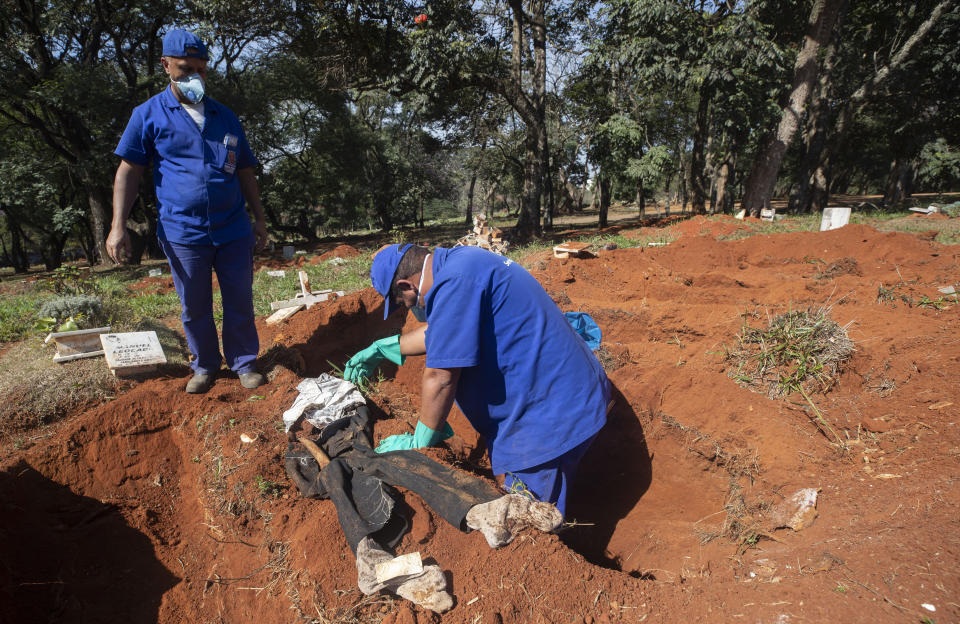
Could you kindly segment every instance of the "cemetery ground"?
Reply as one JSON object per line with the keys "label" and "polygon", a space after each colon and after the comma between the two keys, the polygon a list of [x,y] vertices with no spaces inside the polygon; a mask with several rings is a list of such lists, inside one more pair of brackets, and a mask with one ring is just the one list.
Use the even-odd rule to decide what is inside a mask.
{"label": "cemetery ground", "polygon": [[[960,622],[960,327],[958,297],[940,289],[960,286],[959,218],[901,213],[895,220],[858,217],[849,226],[822,233],[812,217],[769,223],[725,217],[651,216],[639,222],[624,211],[605,232],[568,229],[554,239],[592,241],[593,257],[560,259],[545,242],[511,254],[533,273],[562,310],[588,312],[604,330],[599,356],[615,388],[610,420],[582,464],[564,527],[555,535],[527,532],[504,549],[490,550],[482,536],[450,528],[411,492],[403,497],[412,524],[397,553],[416,551],[444,568],[457,604],[440,616],[388,595],[365,597],[357,589],[354,562],[331,502],[302,499],[288,480],[281,460],[287,444],[279,415],[293,403],[298,380],[330,371],[372,340],[414,325],[412,318],[381,320],[381,298],[363,282],[370,254],[382,241],[346,240],[288,260],[258,258],[257,303],[262,365],[270,383],[250,392],[225,373],[205,396],[181,392],[189,374],[169,275],[144,277],[150,266],[98,277],[122,309],[105,306],[118,331],[156,329],[170,361],[156,375],[114,380],[98,357],[54,366],[37,330],[11,328],[25,318],[10,308],[43,304],[19,278],[1,282],[6,340],[0,349],[0,622],[327,623],[445,624],[655,622],[864,622]],[[403,368],[386,367],[367,389],[376,440],[414,428],[423,358],[409,358]],[[456,435],[428,456],[469,473],[491,478],[482,442],[456,409],[450,419]],[[347,291],[346,296],[301,311],[283,324],[267,326],[268,302],[294,293],[297,269],[308,270],[313,287]],[[816,491],[816,510],[793,523],[788,502],[802,489]],[[414,232],[431,244],[458,238],[464,227]]]}

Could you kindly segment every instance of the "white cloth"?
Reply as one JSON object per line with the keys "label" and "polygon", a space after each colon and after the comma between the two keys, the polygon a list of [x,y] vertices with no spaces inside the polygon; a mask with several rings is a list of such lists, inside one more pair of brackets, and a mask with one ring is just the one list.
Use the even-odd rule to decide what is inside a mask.
{"label": "white cloth", "polygon": [[299,394],[293,405],[281,415],[287,432],[301,415],[305,415],[306,420],[316,427],[321,428],[347,415],[350,410],[365,403],[363,396],[352,383],[325,373],[316,378],[307,378],[301,381],[297,387]]}
{"label": "white cloth", "polygon": [[203,130],[204,124],[204,102],[202,101],[196,104],[192,104],[184,102],[181,102],[182,105],[201,131]]}

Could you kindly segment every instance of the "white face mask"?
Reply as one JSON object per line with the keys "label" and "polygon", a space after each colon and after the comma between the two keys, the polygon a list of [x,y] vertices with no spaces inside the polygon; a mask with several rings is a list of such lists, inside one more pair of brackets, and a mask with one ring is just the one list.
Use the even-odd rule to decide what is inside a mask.
{"label": "white face mask", "polygon": [[430,257],[430,254],[425,258],[421,273],[421,277],[417,289],[417,305],[411,307],[410,310],[418,322],[426,322],[426,315],[424,306],[420,306],[420,299],[422,295],[422,288],[425,272],[426,264]]}
{"label": "white face mask", "polygon": [[182,80],[173,81],[177,86],[187,101],[192,104],[197,104],[203,100],[205,93],[205,85],[202,77],[198,74],[194,74]]}

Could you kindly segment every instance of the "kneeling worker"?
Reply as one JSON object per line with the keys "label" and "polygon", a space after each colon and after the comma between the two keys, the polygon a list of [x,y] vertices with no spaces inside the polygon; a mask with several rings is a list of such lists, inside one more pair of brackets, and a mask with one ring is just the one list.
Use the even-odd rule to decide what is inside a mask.
{"label": "kneeling worker", "polygon": [[567,491],[580,460],[606,421],[606,407],[610,398],[610,384],[599,361],[533,276],[514,261],[476,247],[436,248],[432,253],[425,248],[409,244],[387,246],[375,255],[371,271],[372,286],[384,297],[384,318],[403,305],[426,325],[405,334],[381,339],[349,359],[343,373],[350,382],[369,376],[384,358],[401,365],[406,356],[427,354],[422,383],[421,410],[415,433],[388,437],[376,448],[379,452],[432,446],[453,434],[446,421],[454,400],[475,429],[485,438],[494,474],[503,474],[507,490],[532,494],[537,500],[553,503],[564,514]]}

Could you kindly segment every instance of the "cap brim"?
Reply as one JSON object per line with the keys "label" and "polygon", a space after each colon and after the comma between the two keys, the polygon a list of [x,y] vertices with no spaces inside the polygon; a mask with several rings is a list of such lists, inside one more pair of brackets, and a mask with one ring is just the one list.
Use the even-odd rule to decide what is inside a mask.
{"label": "cap brim", "polygon": [[394,305],[392,306],[388,296],[384,296],[384,314],[383,319],[386,320],[389,316],[395,309],[398,306]]}

